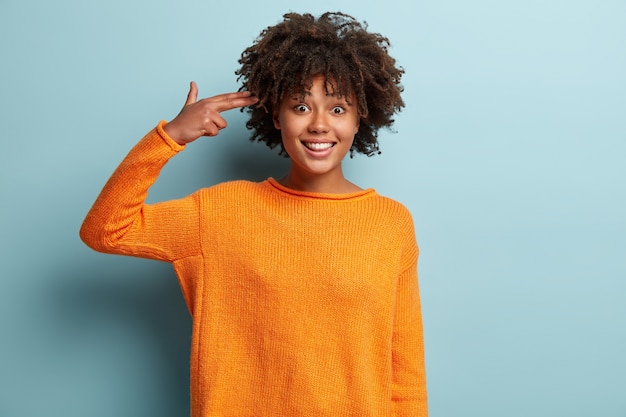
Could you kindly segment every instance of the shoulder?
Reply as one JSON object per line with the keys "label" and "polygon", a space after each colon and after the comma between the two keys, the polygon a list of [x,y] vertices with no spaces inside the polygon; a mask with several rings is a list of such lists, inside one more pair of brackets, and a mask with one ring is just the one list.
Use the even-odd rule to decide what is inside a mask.
{"label": "shoulder", "polygon": [[375,199],[379,209],[372,211],[378,212],[377,221],[383,224],[388,233],[393,233],[410,246],[416,246],[415,226],[413,217],[408,207],[399,201],[392,198],[377,194]]}
{"label": "shoulder", "polygon": [[226,181],[198,190],[201,195],[213,197],[218,197],[228,198],[247,197],[253,194],[260,192],[261,188],[261,184],[256,182],[245,180],[236,180],[232,181]]}
{"label": "shoulder", "polygon": [[382,210],[387,215],[385,216],[391,219],[395,219],[403,223],[410,223],[412,226],[412,215],[409,209],[402,203],[396,200],[389,197],[378,194],[377,193],[373,199],[372,198],[372,203],[380,210]]}
{"label": "shoulder", "polygon": [[207,188],[202,189],[203,192],[211,194],[234,194],[250,192],[254,192],[259,187],[259,183],[254,182],[246,180],[235,180],[219,183]]}
{"label": "shoulder", "polygon": [[202,201],[207,202],[211,202],[218,205],[237,204],[243,201],[259,200],[265,193],[262,183],[245,180],[235,180],[223,182],[206,188],[199,189],[197,193]]}

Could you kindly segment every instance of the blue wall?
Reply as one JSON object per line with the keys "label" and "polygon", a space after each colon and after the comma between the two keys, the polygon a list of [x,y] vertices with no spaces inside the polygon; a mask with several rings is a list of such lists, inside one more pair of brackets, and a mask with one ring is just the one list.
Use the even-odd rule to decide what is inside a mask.
{"label": "blue wall", "polygon": [[[626,163],[626,2],[615,0],[525,1],[453,0],[363,2],[233,1],[36,1],[0,0],[0,129],[2,136],[0,191],[0,417],[182,416],[188,413],[188,359],[190,320],[169,264],[97,254],[84,247],[77,236],[79,224],[105,181],[129,148],[160,119],[171,119],[183,105],[189,80],[197,80],[202,97],[236,89],[237,58],[263,28],[278,21],[283,12],[343,10],[369,22],[371,29],[391,37],[392,53],[405,68],[406,109],[397,119],[396,133],[382,133],[382,155],[374,158],[358,157],[345,163],[351,180],[402,201],[413,211],[421,250],[420,269],[432,417],[626,416]],[[170,163],[149,197],[153,201],[183,196],[197,188],[232,178],[258,179],[282,173],[286,163],[261,145],[248,143],[240,112],[229,112],[230,127],[219,138],[200,141]]]}

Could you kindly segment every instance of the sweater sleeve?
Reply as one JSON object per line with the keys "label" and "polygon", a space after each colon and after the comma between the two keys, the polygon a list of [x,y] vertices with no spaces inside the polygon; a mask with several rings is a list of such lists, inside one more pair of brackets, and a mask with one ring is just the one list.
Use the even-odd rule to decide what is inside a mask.
{"label": "sweater sleeve", "polygon": [[[404,256],[403,269],[399,277],[397,289],[396,307],[392,345],[393,385],[392,399],[394,411],[393,415],[399,417],[427,417],[428,413],[422,321],[417,269],[417,261],[419,253],[414,234],[412,232],[410,242]],[[409,230],[413,231],[412,224]]]}
{"label": "sweater sleeve", "polygon": [[165,122],[162,121],[137,144],[133,148],[115,171],[106,184],[85,218],[80,231],[80,237],[92,249],[107,253],[135,256],[166,261],[171,261],[195,254],[200,253],[199,224],[199,205],[197,193],[181,199],[155,204],[145,204],[149,189],[156,180],[161,170],[168,160],[184,148],[169,138],[162,128]]}

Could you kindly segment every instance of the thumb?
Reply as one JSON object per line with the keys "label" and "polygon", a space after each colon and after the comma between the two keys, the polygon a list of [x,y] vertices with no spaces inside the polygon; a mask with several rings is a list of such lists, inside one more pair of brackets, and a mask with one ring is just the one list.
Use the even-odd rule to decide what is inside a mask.
{"label": "thumb", "polygon": [[190,87],[185,104],[186,105],[192,104],[196,102],[198,94],[198,89],[196,83],[193,81],[190,82]]}

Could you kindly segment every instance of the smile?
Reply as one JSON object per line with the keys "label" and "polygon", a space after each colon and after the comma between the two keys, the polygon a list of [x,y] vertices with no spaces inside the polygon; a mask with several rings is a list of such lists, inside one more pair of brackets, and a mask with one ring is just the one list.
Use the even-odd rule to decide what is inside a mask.
{"label": "smile", "polygon": [[328,142],[302,142],[303,145],[307,148],[314,151],[323,151],[332,148],[335,144],[336,143]]}

